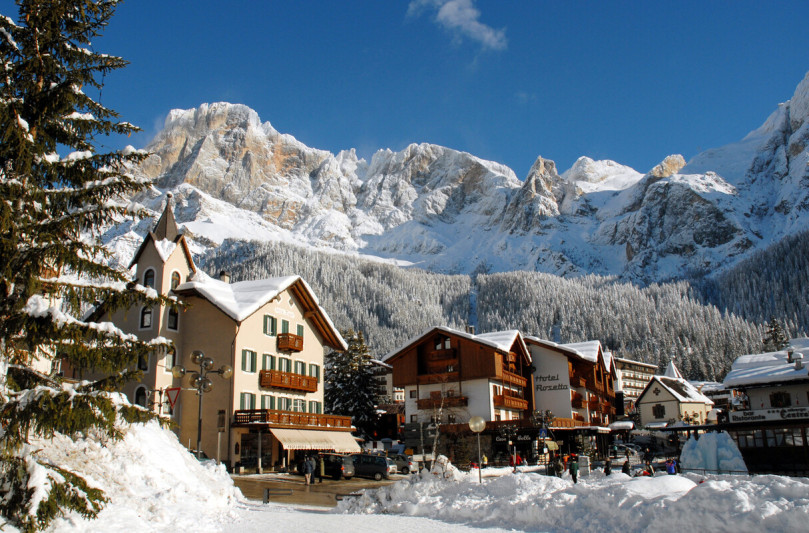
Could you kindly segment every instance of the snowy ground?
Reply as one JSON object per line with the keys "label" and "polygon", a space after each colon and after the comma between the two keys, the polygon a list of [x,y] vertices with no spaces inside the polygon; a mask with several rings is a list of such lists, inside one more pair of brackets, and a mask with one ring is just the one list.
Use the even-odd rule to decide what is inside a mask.
{"label": "snowy ground", "polygon": [[[699,531],[805,531],[809,518],[809,478],[732,475],[707,476],[659,474],[652,478],[634,478],[618,473],[607,477],[598,469],[574,485],[569,478],[548,477],[536,472],[511,473],[509,469],[488,469],[481,485],[475,473],[463,473],[451,468],[441,477],[425,472],[343,502],[335,509],[308,508],[259,503],[244,499],[223,468],[197,462],[177,441],[176,436],[152,423],[132,428],[123,441],[103,446],[90,440],[74,444],[60,437],[43,444],[42,454],[83,474],[106,491],[110,501],[94,522],[72,517],[59,520],[48,529],[55,532],[138,531],[256,532],[275,531],[319,532],[350,531],[354,533],[397,530],[402,532],[523,531],[554,532],[602,531],[627,533],[668,529]],[[16,531],[7,525],[1,531]]]}

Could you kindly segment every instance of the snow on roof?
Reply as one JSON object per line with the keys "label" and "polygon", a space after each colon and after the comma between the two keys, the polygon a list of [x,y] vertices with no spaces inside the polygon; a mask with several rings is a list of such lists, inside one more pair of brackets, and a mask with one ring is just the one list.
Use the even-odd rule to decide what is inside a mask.
{"label": "snow on roof", "polygon": [[667,377],[674,378],[682,379],[684,377],[674,364],[673,358],[668,364],[665,371],[663,375]]}
{"label": "snow on roof", "polygon": [[416,342],[433,331],[442,331],[448,334],[468,339],[494,348],[501,351],[509,352],[516,341],[519,340],[522,345],[527,356],[530,362],[531,358],[530,353],[525,345],[519,330],[510,330],[486,333],[476,335],[446,327],[441,326],[437,326],[409,339],[403,344],[380,358],[383,362],[400,352],[405,348]]}
{"label": "snow on roof", "polygon": [[583,358],[591,362],[596,363],[598,360],[598,353],[601,348],[600,341],[595,340],[593,341],[588,341],[576,343],[564,344],[560,345],[561,347],[566,348],[575,352]]}
{"label": "snow on roof", "polygon": [[634,429],[634,423],[631,421],[618,421],[609,424],[609,429],[614,430],[630,430]]}
{"label": "snow on roof", "polygon": [[788,350],[766,353],[745,355],[738,358],[733,364],[723,383],[726,388],[739,387],[739,386],[765,384],[787,381],[804,380],[809,379],[809,370],[806,363],[809,358],[809,338],[799,338],[791,340],[791,346],[794,351],[793,357],[797,354],[802,354],[804,358],[804,363],[800,369],[796,369],[796,362],[788,362]]}
{"label": "snow on roof", "polygon": [[604,362],[607,372],[611,371],[611,369],[613,362],[613,355],[612,353],[608,351],[604,351],[603,354]]}
{"label": "snow on roof", "polygon": [[673,395],[680,403],[703,403],[712,406],[714,402],[704,395],[696,388],[683,378],[675,378],[664,376],[654,376],[647,387],[651,387],[651,383],[656,381]]}
{"label": "snow on roof", "polygon": [[159,240],[160,241],[155,240],[154,243],[161,260],[165,263],[177,247],[177,243],[167,239]]}

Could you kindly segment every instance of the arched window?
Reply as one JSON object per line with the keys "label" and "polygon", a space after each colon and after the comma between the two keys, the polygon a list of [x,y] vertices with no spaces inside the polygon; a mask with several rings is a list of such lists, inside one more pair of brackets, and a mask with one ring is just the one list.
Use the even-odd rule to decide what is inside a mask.
{"label": "arched window", "polygon": [[176,272],[172,272],[171,277],[171,289],[173,290],[177,288],[181,282],[181,277],[179,273],[179,272],[174,271]]}
{"label": "arched window", "polygon": [[144,278],[143,285],[147,287],[154,288],[155,284],[155,273],[154,269],[149,268],[144,274]]}
{"label": "arched window", "polygon": [[135,404],[143,407],[147,407],[147,395],[145,387],[140,387],[136,389],[134,401]]}
{"label": "arched window", "polygon": [[144,307],[141,311],[140,318],[140,328],[144,329],[152,327],[152,309],[148,307]]}
{"label": "arched window", "polygon": [[176,331],[178,328],[179,315],[177,310],[169,307],[167,315],[167,325],[168,329]]}
{"label": "arched window", "polygon": [[138,361],[138,369],[142,371],[147,372],[149,369],[149,355],[140,355]]}

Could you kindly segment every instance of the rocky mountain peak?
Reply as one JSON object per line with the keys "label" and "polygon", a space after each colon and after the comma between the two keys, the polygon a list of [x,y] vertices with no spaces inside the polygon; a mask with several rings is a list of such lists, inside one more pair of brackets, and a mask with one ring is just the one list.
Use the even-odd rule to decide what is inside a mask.
{"label": "rocky mountain peak", "polygon": [[686,166],[686,162],[683,156],[678,154],[668,156],[660,163],[650,170],[649,175],[655,178],[667,178],[680,171],[684,167]]}

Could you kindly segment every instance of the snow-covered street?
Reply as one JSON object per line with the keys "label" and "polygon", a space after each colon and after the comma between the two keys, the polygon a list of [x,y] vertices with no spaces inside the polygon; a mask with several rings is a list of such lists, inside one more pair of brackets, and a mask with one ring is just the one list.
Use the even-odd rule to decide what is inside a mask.
{"label": "snow-covered street", "polygon": [[102,447],[92,440],[75,442],[59,437],[42,453],[85,474],[94,484],[105,489],[110,501],[96,520],[88,521],[75,516],[55,521],[49,530],[55,532],[135,531],[262,532],[267,530],[309,532],[351,531],[356,532],[394,530],[405,532],[518,531],[596,531],[630,533],[674,528],[686,531],[780,532],[803,531],[809,518],[809,479],[778,476],[702,476],[687,474],[672,476],[660,473],[654,477],[634,478],[618,473],[607,477],[598,469],[575,484],[567,476],[561,479],[536,472],[511,473],[510,469],[488,469],[481,485],[476,472],[466,473],[450,468],[443,477],[424,472],[340,503],[337,508],[316,508],[262,503],[244,499],[223,467],[198,463],[179,443],[174,435],[152,422],[144,426],[133,426],[122,441]]}

